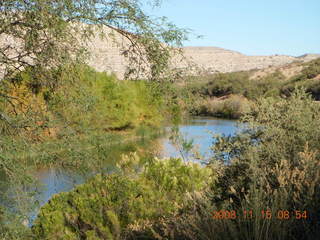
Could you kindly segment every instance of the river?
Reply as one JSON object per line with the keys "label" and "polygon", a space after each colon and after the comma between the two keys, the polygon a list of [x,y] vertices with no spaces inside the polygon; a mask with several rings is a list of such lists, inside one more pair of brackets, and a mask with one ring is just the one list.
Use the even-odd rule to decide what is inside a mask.
{"label": "river", "polygon": [[[236,121],[211,118],[204,118],[197,117],[188,120],[179,125],[180,136],[187,140],[193,140],[193,145],[197,150],[197,152],[201,154],[202,158],[207,159],[213,154],[210,149],[214,139],[212,134],[218,134],[233,135],[237,130],[237,126]],[[63,169],[49,168],[40,169],[35,173],[35,177],[38,179],[42,187],[36,191],[38,191],[37,197],[29,201],[37,201],[40,206],[47,202],[53,195],[62,192],[69,191],[77,185],[83,183],[86,179],[95,173],[89,173],[84,176],[83,174],[76,171],[68,171]],[[169,133],[157,140],[160,147],[157,154],[159,158],[176,157],[180,157],[181,153],[175,146],[169,138],[171,127],[166,127],[165,130]],[[37,210],[28,214],[31,222],[35,219]],[[189,160],[195,160],[191,155]]]}

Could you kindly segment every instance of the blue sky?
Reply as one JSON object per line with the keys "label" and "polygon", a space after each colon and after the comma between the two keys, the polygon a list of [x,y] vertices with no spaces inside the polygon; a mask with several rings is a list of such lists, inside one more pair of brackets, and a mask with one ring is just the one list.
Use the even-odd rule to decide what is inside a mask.
{"label": "blue sky", "polygon": [[307,53],[320,53],[320,0],[164,0],[161,9],[147,10],[151,15],[158,16],[167,16],[174,23],[180,27],[192,29],[195,35],[203,35],[202,39],[197,39],[196,36],[190,36],[190,41],[184,43],[185,46],[217,46],[241,52],[248,55],[261,55],[284,54],[298,56]]}

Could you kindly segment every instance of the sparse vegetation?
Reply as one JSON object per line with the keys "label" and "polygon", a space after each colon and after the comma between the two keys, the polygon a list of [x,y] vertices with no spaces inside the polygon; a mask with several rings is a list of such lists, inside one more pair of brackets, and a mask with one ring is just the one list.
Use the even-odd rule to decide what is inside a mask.
{"label": "sparse vegetation", "polygon": [[307,93],[310,93],[314,100],[319,100],[319,82],[320,84],[319,72],[320,60],[318,59],[303,64],[303,70],[297,75],[288,79],[281,71],[277,70],[261,77],[257,77],[253,78],[255,71],[228,73],[220,73],[211,75],[190,77],[186,78],[184,83],[176,87],[179,96],[183,102],[182,106],[185,111],[192,115],[205,115],[229,118],[238,118],[248,111],[248,106],[252,104],[258,99],[262,97],[288,97],[295,88],[305,88]]}
{"label": "sparse vegetation", "polygon": [[306,92],[310,93],[314,99],[319,101],[320,99],[320,76],[319,78],[320,72],[320,58],[307,63],[306,65],[300,74],[292,78],[281,88],[281,92],[287,96],[291,94],[295,87],[304,87],[306,90]]}

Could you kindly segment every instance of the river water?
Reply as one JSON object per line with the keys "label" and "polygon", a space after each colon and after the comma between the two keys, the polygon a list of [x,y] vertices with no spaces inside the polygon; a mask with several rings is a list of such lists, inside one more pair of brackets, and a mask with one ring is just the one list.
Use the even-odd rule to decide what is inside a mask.
{"label": "river water", "polygon": [[[180,136],[187,140],[193,140],[193,145],[197,152],[201,154],[202,158],[207,159],[213,154],[210,148],[212,145],[214,140],[213,135],[215,134],[234,135],[238,129],[236,121],[210,118],[199,118],[193,118],[183,122],[179,127]],[[38,179],[42,186],[36,198],[30,201],[37,201],[40,206],[47,202],[53,195],[62,192],[69,191],[77,185],[83,183],[86,179],[94,174],[86,174],[86,176],[75,171],[68,171],[50,168],[38,170],[35,174],[36,178]],[[170,132],[170,127],[166,127],[165,131],[169,133],[158,139],[158,145],[160,146],[157,154],[159,158],[176,157],[181,157],[181,153],[169,138]],[[31,223],[35,219],[37,210],[29,213]],[[188,155],[190,161],[195,159],[193,157]]]}

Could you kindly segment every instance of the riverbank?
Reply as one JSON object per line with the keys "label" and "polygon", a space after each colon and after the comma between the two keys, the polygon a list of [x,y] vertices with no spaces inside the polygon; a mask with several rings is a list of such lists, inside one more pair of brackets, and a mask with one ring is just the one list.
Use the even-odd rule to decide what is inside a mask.
{"label": "riverbank", "polygon": [[[249,191],[254,186],[252,182],[271,183],[255,176],[248,170],[261,171],[262,167],[257,167],[249,156],[257,156],[263,167],[267,159],[274,159],[269,164],[273,164],[270,174],[280,175],[291,169],[283,165],[283,172],[277,173],[278,159],[289,159],[296,163],[301,154],[305,154],[305,158],[301,157],[301,168],[306,168],[307,155],[317,150],[317,138],[311,128],[317,128],[309,118],[320,113],[313,95],[309,97],[305,95],[305,89],[292,95],[292,91],[287,97],[282,96],[275,80],[278,73],[259,82],[250,82],[249,86],[244,85],[248,80],[244,73],[238,73],[226,75],[215,75],[213,80],[192,85],[161,85],[144,81],[119,81],[112,76],[102,73],[98,73],[85,66],[80,66],[71,80],[62,75],[65,83],[51,92],[49,88],[36,89],[28,84],[28,79],[33,76],[26,72],[18,76],[15,83],[8,83],[10,94],[24,100],[25,105],[16,101],[1,105],[13,121],[3,123],[2,127],[3,137],[1,141],[1,175],[1,186],[15,186],[3,197],[18,196],[14,216],[8,211],[1,212],[2,224],[3,232],[12,232],[19,224],[19,231],[25,231],[31,234],[30,230],[22,226],[21,221],[30,210],[30,195],[34,198],[36,180],[32,174],[36,168],[48,166],[54,169],[78,169],[87,176],[104,171],[110,160],[115,165],[124,159],[128,159],[129,169],[133,152],[146,151],[154,146],[150,141],[142,141],[145,145],[138,146],[138,140],[148,139],[149,133],[153,134],[165,121],[177,123],[181,114],[210,114],[231,118],[245,116],[244,122],[250,119],[252,123],[265,126],[269,122],[274,135],[283,141],[276,146],[268,145],[268,132],[261,133],[248,130],[244,135],[215,137],[208,145],[215,150],[216,154],[207,158],[198,156],[199,160],[206,163],[218,180],[211,180],[206,184],[200,184],[204,189],[198,189],[202,194],[212,190],[212,197],[192,200],[215,203],[210,208],[219,208],[221,202],[230,208],[238,209],[239,199],[249,206],[253,207],[241,197],[235,196],[242,188]],[[188,163],[175,158],[171,161],[165,161],[166,166],[157,165],[154,170],[162,176],[164,168],[174,173],[181,170],[183,174],[176,180],[167,175],[160,186],[150,185],[144,181],[157,181],[158,175],[153,179],[144,179],[141,185],[130,177],[124,180],[139,185],[139,194],[147,189],[152,196],[159,187],[167,187],[176,181],[180,181],[182,190],[188,189],[181,197],[166,190],[162,192],[165,202],[187,214],[180,218],[176,216],[177,212],[166,212],[167,221],[178,222],[188,216],[191,204],[184,205],[190,195],[198,193],[189,189],[188,172],[193,170],[189,168]],[[172,140],[177,140],[178,150],[184,160],[193,145],[193,141],[174,134]],[[132,223],[144,228],[150,219],[152,228],[161,231],[166,229],[165,225],[158,226],[155,222],[159,220],[159,216],[143,219],[147,222],[139,222],[139,215]],[[156,159],[150,151],[147,158],[139,156],[141,167]],[[309,183],[316,172],[311,171],[306,179],[301,179],[301,187]],[[299,78],[304,79],[306,72],[317,73],[313,66],[309,65]],[[261,134],[265,134],[266,141],[260,150],[254,143],[261,141]],[[293,112],[298,122],[293,121],[292,129],[284,128],[291,119]],[[292,130],[308,124],[308,133]],[[129,225],[120,228],[124,231],[136,232]],[[311,162],[315,167],[318,156],[310,155]],[[291,204],[297,204],[289,199],[284,207],[290,208]],[[229,168],[220,164],[226,161],[232,163]],[[290,148],[288,153],[282,153],[289,145],[300,151]],[[277,86],[266,91],[266,86],[272,86],[273,82]],[[314,144],[311,149],[304,149],[310,142]],[[277,109],[281,106],[292,106],[289,108]],[[311,200],[316,197],[309,192]],[[70,218],[59,213],[61,218]],[[50,232],[54,233],[56,229],[51,229],[49,225]],[[316,207],[309,203],[311,210]],[[248,107],[242,107],[242,103],[246,103]],[[193,219],[197,224],[202,221]],[[294,135],[288,139],[282,137]],[[73,193],[67,196],[73,199]],[[102,224],[109,224],[108,219]],[[138,232],[145,231],[139,227]],[[225,202],[231,198],[233,202]],[[75,77],[78,84],[74,85]],[[214,230],[219,225],[213,225]],[[36,232],[40,237],[42,232]],[[258,88],[249,90],[253,86]],[[150,204],[145,202],[143,197],[143,204]],[[300,107],[305,105],[311,108]],[[109,206],[102,204],[103,208]],[[281,115],[287,111],[287,115]]]}
{"label": "riverbank", "polygon": [[[6,117],[0,126],[1,135],[0,146],[1,151],[0,162],[0,183],[2,204],[0,216],[1,227],[0,232],[6,233],[11,232],[24,231],[22,226],[15,231],[13,227],[25,220],[26,216],[34,207],[38,207],[36,196],[41,187],[34,176],[35,169],[62,169],[68,171],[76,171],[84,175],[102,171],[107,165],[116,162],[123,154],[131,152],[148,152],[149,147],[156,147],[149,142],[155,138],[164,122],[170,122],[175,115],[174,102],[168,102],[162,93],[162,88],[156,83],[144,81],[118,81],[114,76],[103,73],[99,73],[84,65],[74,66],[73,75],[65,75],[63,69],[53,69],[51,74],[55,75],[60,84],[54,87],[30,84],[42,78],[27,69],[12,79],[5,82],[7,95],[12,96],[12,101],[0,102],[0,110],[6,113]],[[11,230],[6,231],[2,229],[4,222]]]}
{"label": "riverbank", "polygon": [[[320,106],[302,91],[297,91],[289,99],[260,99],[253,115],[248,114],[245,118],[246,126],[241,133],[233,136],[218,136],[213,147],[215,153],[208,164],[201,169],[199,164],[184,162],[180,159],[172,159],[160,160],[154,157],[142,163],[136,155],[125,156],[118,164],[118,172],[107,176],[100,175],[73,191],[57,195],[42,208],[35,225],[32,229],[34,236],[38,239],[66,236],[74,237],[83,236],[98,239],[167,239],[213,239],[224,240],[233,237],[244,240],[247,235],[255,239],[262,235],[268,239],[272,239],[283,236],[279,239],[316,239],[320,236],[319,227],[319,202],[320,192],[319,125]],[[228,160],[228,165],[221,164]]]}

